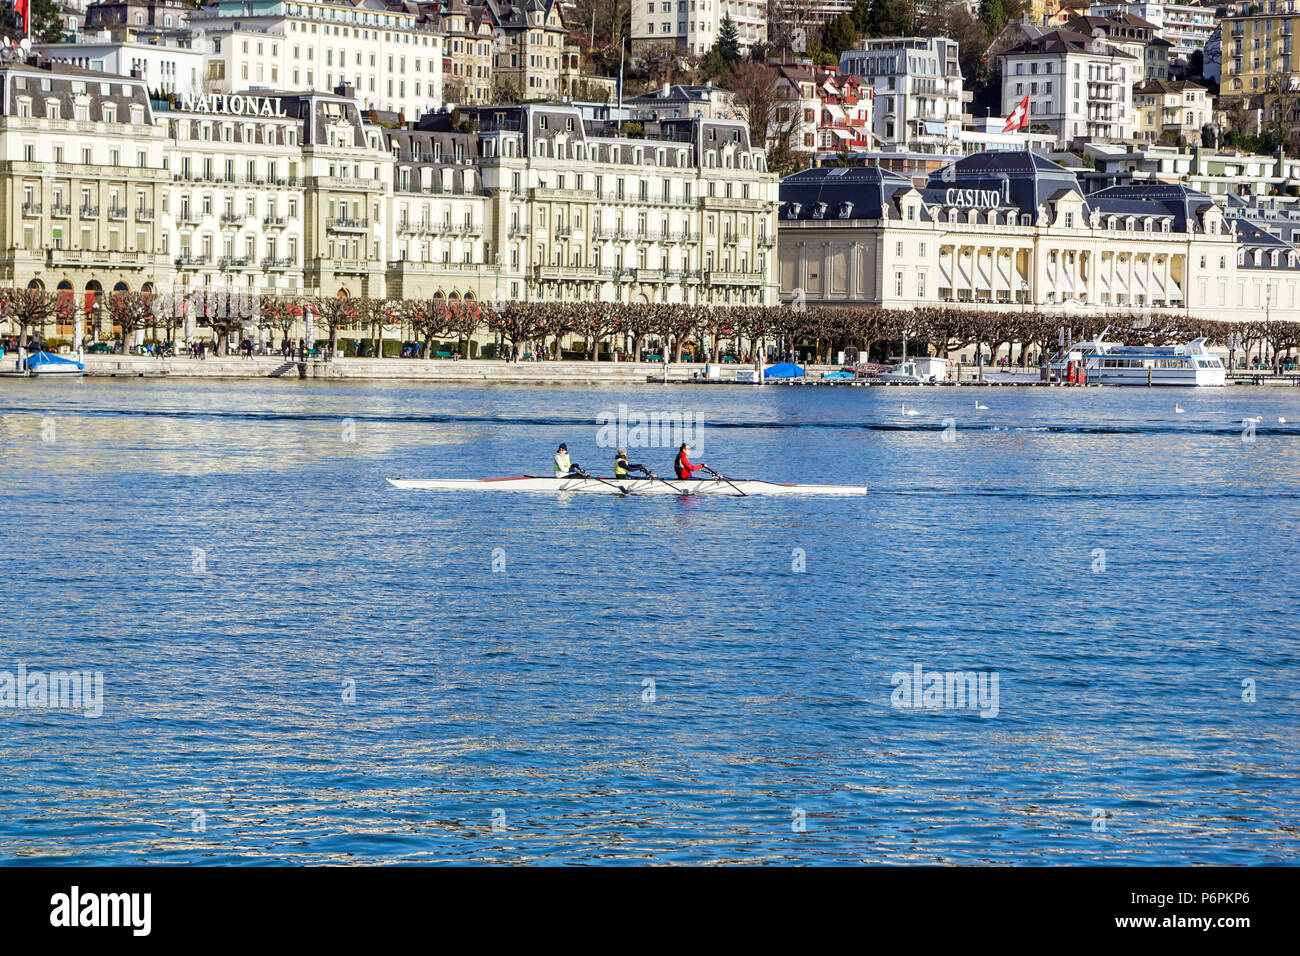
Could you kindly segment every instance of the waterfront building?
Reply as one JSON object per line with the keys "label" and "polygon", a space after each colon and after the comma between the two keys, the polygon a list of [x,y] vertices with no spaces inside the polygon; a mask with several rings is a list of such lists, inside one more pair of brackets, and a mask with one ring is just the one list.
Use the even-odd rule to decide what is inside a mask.
{"label": "waterfront building", "polygon": [[493,199],[493,218],[485,256],[502,271],[499,298],[512,300],[658,302],[710,305],[765,305],[775,303],[776,178],[767,172],[762,144],[751,144],[745,122],[698,118],[665,119],[645,126],[644,136],[627,136],[613,124],[584,123],[580,110],[568,105],[532,105],[477,108],[482,186]]}
{"label": "waterfront building", "polygon": [[1003,114],[1009,114],[1028,94],[1030,132],[1041,130],[1055,135],[1058,144],[1067,147],[1077,143],[1131,140],[1133,135],[1132,84],[1142,79],[1143,61],[1104,40],[1066,30],[1054,30],[1009,49],[1000,54]]}
{"label": "waterfront building", "polygon": [[746,53],[754,44],[767,42],[767,0],[633,0],[631,7],[631,51],[637,55],[654,46],[671,46],[686,53],[705,54],[717,43],[722,23],[729,17],[736,26],[741,51]]}
{"label": "waterfront building", "polygon": [[1064,320],[1078,312],[1154,311],[1236,321],[1267,305],[1275,318],[1300,319],[1300,259],[1295,249],[1244,218],[1229,213],[1211,197],[1181,184],[1115,186],[1087,196],[1072,172],[1036,154],[1020,151],[974,153],[935,173],[923,189],[901,175],[870,167],[804,170],[782,182],[779,253],[782,297],[800,292],[808,304],[873,304],[903,309],[951,303],[974,309],[1060,309]]}
{"label": "waterfront building", "polygon": [[354,88],[362,108],[400,113],[411,121],[443,103],[443,39],[436,26],[403,7],[391,7],[381,0],[331,0],[327,2],[284,2],[280,0],[216,0],[211,4],[191,12],[189,20],[195,47],[205,50],[205,91],[225,93],[259,88],[306,92],[332,89],[345,83]]}
{"label": "waterfront building", "polygon": [[[706,305],[774,304],[777,183],[743,121],[695,117],[648,121],[636,137],[620,130],[617,120],[594,119],[595,106],[564,104],[471,108],[431,113],[412,123],[361,109],[347,85],[327,94],[260,90],[151,99],[144,78],[116,76],[34,59],[0,66],[0,249],[0,287],[38,287],[68,294],[82,323],[95,320],[106,292],[235,292],[291,296],[422,297],[462,300],[670,302]],[[59,336],[82,338],[88,326],[66,326]]]}
{"label": "waterfront building", "polygon": [[1137,139],[1145,144],[1163,140],[1173,144],[1178,143],[1200,145],[1203,127],[1211,123],[1213,116],[1213,105],[1207,89],[1195,82],[1152,79],[1136,85],[1133,92]]}
{"label": "waterfront building", "polygon": [[956,42],[942,37],[906,37],[862,40],[859,47],[841,53],[839,68],[874,94],[873,132],[881,149],[944,154],[957,153],[965,106],[971,95],[964,90]]}

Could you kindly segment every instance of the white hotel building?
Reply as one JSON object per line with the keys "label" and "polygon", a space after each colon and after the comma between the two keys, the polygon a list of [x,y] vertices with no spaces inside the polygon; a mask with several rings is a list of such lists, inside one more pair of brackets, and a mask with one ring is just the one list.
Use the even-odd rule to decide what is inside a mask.
{"label": "white hotel building", "polygon": [[342,83],[352,86],[363,109],[401,112],[411,121],[443,103],[443,38],[430,23],[420,21],[417,13],[388,7],[382,0],[340,0],[336,2],[292,2],[288,0],[219,0],[190,14],[195,46],[205,50],[205,91],[224,92],[262,89],[303,91],[332,90]]}

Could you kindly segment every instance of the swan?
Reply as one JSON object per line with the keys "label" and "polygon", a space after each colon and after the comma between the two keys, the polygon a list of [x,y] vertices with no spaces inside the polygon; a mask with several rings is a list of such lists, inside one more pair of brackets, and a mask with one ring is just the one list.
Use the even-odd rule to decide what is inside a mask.
{"label": "swan", "polygon": [[1261,423],[1263,420],[1263,416],[1256,416],[1254,417],[1249,417],[1243,420],[1257,423]]}
{"label": "swan", "polygon": [[1175,408],[1175,413],[1180,414],[1184,413],[1185,411],[1180,404],[1176,403]]}
{"label": "swan", "polygon": [[906,405],[904,404],[900,406],[900,414],[910,416],[914,416],[919,413],[914,409],[908,409]]}
{"label": "swan", "polygon": [[1280,415],[1277,419],[1278,424],[1283,424],[1287,423],[1287,419],[1284,417],[1280,417]]}
{"label": "swan", "polygon": [[977,398],[973,406],[978,410],[988,410],[988,406],[980,403]]}

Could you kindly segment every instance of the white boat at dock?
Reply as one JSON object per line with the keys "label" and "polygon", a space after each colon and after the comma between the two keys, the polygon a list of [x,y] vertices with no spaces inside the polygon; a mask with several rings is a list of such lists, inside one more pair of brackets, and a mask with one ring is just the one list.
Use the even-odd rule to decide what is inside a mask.
{"label": "white boat at dock", "polygon": [[1221,359],[1206,348],[1204,337],[1185,344],[1170,346],[1130,346],[1104,341],[1104,334],[1093,340],[1079,343],[1057,356],[1052,365],[1053,372],[1060,378],[1066,377],[1071,363],[1083,371],[1087,384],[1142,386],[1221,387],[1226,384],[1226,371]]}

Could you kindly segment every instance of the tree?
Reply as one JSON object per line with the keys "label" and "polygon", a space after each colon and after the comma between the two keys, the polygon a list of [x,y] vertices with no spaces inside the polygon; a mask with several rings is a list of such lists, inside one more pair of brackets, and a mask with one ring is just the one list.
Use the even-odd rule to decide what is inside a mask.
{"label": "tree", "polygon": [[728,65],[733,64],[741,58],[739,31],[734,21],[727,15],[723,20],[719,30],[718,39],[715,45],[719,50],[722,57]]}
{"label": "tree", "polygon": [[768,169],[776,172],[786,171],[791,164],[791,141],[798,122],[797,101],[786,99],[782,88],[777,85],[778,74],[776,69],[750,61],[735,65],[725,85],[734,93],[737,110],[749,126],[751,141],[754,145],[766,145]]}
{"label": "tree", "polygon": [[0,290],[0,314],[6,315],[19,329],[19,348],[27,348],[29,331],[37,331],[37,339],[41,338],[44,325],[55,315],[61,303],[57,295],[38,288]]}
{"label": "tree", "polygon": [[416,341],[420,343],[420,359],[429,357],[431,343],[434,338],[447,330],[446,311],[441,300],[421,298],[401,300],[402,319],[410,329]]}
{"label": "tree", "polygon": [[922,21],[920,31],[922,35],[946,37],[957,42],[959,63],[967,88],[976,89],[989,83],[988,64],[985,55],[988,44],[984,26],[972,13],[966,3],[956,0],[932,8]]}
{"label": "tree", "polygon": [[866,32],[873,37],[903,37],[915,35],[916,9],[911,0],[871,0]]}
{"label": "tree", "polygon": [[51,0],[31,0],[30,11],[30,33],[34,42],[51,43],[62,42],[67,33],[58,4]]}
{"label": "tree", "polygon": [[[328,333],[330,344],[330,356],[334,355],[337,350],[338,334],[340,329],[350,326],[357,320],[358,312],[352,300],[346,297],[334,297],[326,296],[313,299],[306,306],[314,319],[316,328]],[[312,337],[309,330],[307,346],[310,346]]]}
{"label": "tree", "polygon": [[448,306],[443,320],[447,330],[455,335],[463,358],[470,359],[471,338],[483,325],[483,310],[477,302],[469,300],[456,303],[452,303]]}
{"label": "tree", "polygon": [[987,37],[991,39],[997,36],[1008,22],[1008,15],[1003,0],[980,0],[979,9],[980,20],[984,26]]}
{"label": "tree", "polygon": [[107,309],[111,322],[121,331],[120,354],[127,354],[134,333],[144,328],[151,315],[149,297],[138,292],[114,291],[107,298]]}
{"label": "tree", "polygon": [[840,14],[827,25],[820,42],[821,48],[833,58],[835,63],[839,63],[840,54],[856,45],[858,36],[851,17],[847,14]]}

